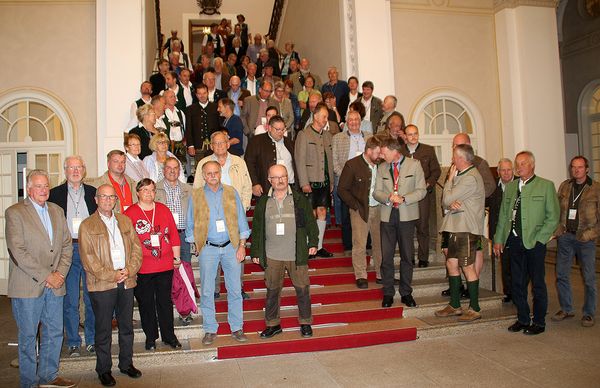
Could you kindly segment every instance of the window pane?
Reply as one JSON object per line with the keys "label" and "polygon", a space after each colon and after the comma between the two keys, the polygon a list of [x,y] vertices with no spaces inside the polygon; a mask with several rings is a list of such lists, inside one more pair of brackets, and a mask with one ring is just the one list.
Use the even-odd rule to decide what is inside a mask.
{"label": "window pane", "polygon": [[464,110],[464,108],[455,102],[450,100],[446,100],[446,106],[445,104],[446,110],[446,112],[456,117],[457,118],[463,114]]}
{"label": "window pane", "polygon": [[35,168],[38,169],[42,169],[46,171],[48,171],[47,155],[45,154],[37,154],[39,155],[35,155]]}
{"label": "window pane", "polygon": [[56,154],[51,154],[49,155],[50,159],[50,164],[48,172],[54,174],[59,174],[61,170],[60,165],[60,161],[59,154],[54,153]]}
{"label": "window pane", "polygon": [[43,124],[36,120],[30,118],[29,123],[29,134],[31,137],[33,141],[46,141],[48,140],[48,136],[46,132],[46,130]]}
{"label": "window pane", "polygon": [[25,137],[27,136],[28,129],[27,131],[27,119],[23,118],[17,121],[13,126],[10,132],[9,141],[12,142],[21,142],[25,141]]}
{"label": "window pane", "polygon": [[595,91],[590,102],[590,108],[589,106],[590,114],[600,113],[600,87],[598,87]]}
{"label": "window pane", "polygon": [[453,135],[461,132],[459,123],[453,115],[446,115],[446,121],[448,133]]}
{"label": "window pane", "polygon": [[443,115],[440,115],[436,117],[433,122],[433,134],[443,134],[445,127],[444,129],[444,124]]}
{"label": "window pane", "polygon": [[4,118],[0,117],[0,142],[5,142],[8,140],[7,137],[9,128],[9,124]]}
{"label": "window pane", "polygon": [[29,107],[30,111],[29,113],[31,117],[39,118],[38,119],[43,122],[46,121],[49,116],[53,114],[53,111],[48,107],[39,103],[35,102],[30,102],[30,103]]}
{"label": "window pane", "polygon": [[62,125],[59,118],[55,115],[48,120],[46,124],[50,141],[60,141],[64,140],[64,135]]}
{"label": "window pane", "polygon": [[2,115],[6,117],[10,122],[14,122],[15,121],[19,118],[27,114],[27,103],[23,101],[17,103],[10,106],[2,112]]}

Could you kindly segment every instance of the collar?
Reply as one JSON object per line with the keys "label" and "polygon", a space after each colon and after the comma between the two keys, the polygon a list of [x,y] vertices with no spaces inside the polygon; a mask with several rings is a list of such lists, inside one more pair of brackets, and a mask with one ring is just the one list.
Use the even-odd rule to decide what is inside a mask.
{"label": "collar", "polygon": [[98,213],[101,219],[105,222],[111,222],[116,219],[114,212],[114,210],[113,210],[110,217],[107,217],[103,215],[99,210]]}
{"label": "collar", "polygon": [[34,208],[38,210],[39,211],[44,210],[48,210],[48,206],[46,201],[43,206],[40,205],[36,202],[32,200],[29,201],[33,204]]}
{"label": "collar", "polygon": [[204,189],[205,192],[218,193],[223,191],[223,184],[221,183],[219,183],[219,186],[216,192],[214,192],[205,182]]}
{"label": "collar", "polygon": [[[586,176],[586,180],[585,180],[584,184],[591,186],[593,182],[592,178],[588,176]],[[570,181],[573,185],[577,184],[574,178],[571,178]]]}
{"label": "collar", "polygon": [[364,134],[362,130],[361,132],[359,129],[359,133],[351,133],[349,129],[346,132],[349,137],[356,136],[360,136],[364,138]]}
{"label": "collar", "polygon": [[470,165],[470,166],[463,170],[464,171],[459,171],[457,174],[457,176],[459,176],[463,175],[475,167],[474,165]]}
{"label": "collar", "polygon": [[[268,196],[271,198],[274,198],[274,192],[273,187],[271,187],[268,192]],[[292,193],[291,187],[288,184],[287,191],[287,195],[291,195]]]}
{"label": "collar", "polygon": [[532,180],[533,181],[536,176],[535,174],[533,175],[525,181],[524,181],[521,179],[519,179],[519,185],[525,185],[529,184]]}

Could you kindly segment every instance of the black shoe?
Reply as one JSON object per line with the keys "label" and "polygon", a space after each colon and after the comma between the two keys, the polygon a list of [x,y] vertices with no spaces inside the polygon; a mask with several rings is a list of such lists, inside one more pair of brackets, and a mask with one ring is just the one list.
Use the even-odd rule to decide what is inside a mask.
{"label": "black shoe", "polygon": [[504,302],[502,303],[508,303],[512,302],[512,296],[510,295],[505,295],[502,301]]}
{"label": "black shoe", "polygon": [[429,266],[429,262],[427,261],[425,261],[419,260],[418,264],[418,268],[427,268]]}
{"label": "black shoe", "polygon": [[142,372],[136,368],[132,365],[131,365],[126,369],[120,369],[121,374],[125,374],[132,378],[138,378],[142,376]]}
{"label": "black shoe", "polygon": [[[460,290],[462,298],[466,296],[462,296],[466,291],[467,295],[466,297],[468,298],[468,292],[464,286],[464,285],[461,284]],[[448,289],[442,291],[441,294],[442,296],[449,297],[450,295],[450,288],[446,288]]]}
{"label": "black shoe", "polygon": [[301,336],[305,338],[312,337],[313,335],[313,331],[311,327],[311,325],[305,324],[301,324],[300,327]]}
{"label": "black shoe", "polygon": [[182,346],[180,342],[179,342],[177,338],[174,339],[170,341],[163,341],[163,343],[170,346],[171,348],[176,349],[180,349]]}
{"label": "black shoe", "polygon": [[107,372],[98,375],[100,381],[103,386],[114,386],[116,385],[116,381],[115,380],[111,373],[112,372]]}
{"label": "black shoe", "polygon": [[220,297],[220,292],[214,292],[214,299],[219,299]]}
{"label": "black shoe", "polygon": [[401,296],[401,302],[403,303],[408,307],[416,307],[417,305],[414,299],[411,294],[407,294],[409,295]]}
{"label": "black shoe", "polygon": [[282,329],[280,325],[275,325],[277,326],[270,326],[266,327],[266,329],[260,333],[260,338],[270,338],[278,334],[282,333]]}
{"label": "black shoe", "polygon": [[383,284],[383,280],[379,278],[376,278],[376,284],[380,284],[379,285]]}
{"label": "black shoe", "polygon": [[385,308],[391,307],[393,304],[393,296],[384,295],[382,302],[382,307]]}
{"label": "black shoe", "polygon": [[361,278],[360,278],[356,280],[356,284],[357,288],[362,289],[367,289],[368,287],[368,283],[367,279]]}
{"label": "black shoe", "polygon": [[524,330],[523,333],[527,335],[537,335],[543,333],[545,330],[545,326],[541,326],[534,323]]}
{"label": "black shoe", "polygon": [[333,256],[333,254],[328,251],[324,248],[322,248],[317,251],[316,256],[324,258],[329,258]]}
{"label": "black shoe", "polygon": [[461,299],[468,299],[470,298],[470,294],[468,290],[463,286],[461,289]]}
{"label": "black shoe", "polygon": [[242,299],[245,300],[250,299],[250,298],[249,294],[248,294],[242,290],[241,293]]}
{"label": "black shoe", "polygon": [[528,328],[529,328],[529,325],[527,325],[523,324],[518,321],[517,320],[514,324],[509,327],[508,326],[508,331],[513,332],[519,332]]}
{"label": "black shoe", "polygon": [[146,341],[145,345],[145,349],[149,351],[150,350],[155,350],[156,348],[156,342],[154,341]]}

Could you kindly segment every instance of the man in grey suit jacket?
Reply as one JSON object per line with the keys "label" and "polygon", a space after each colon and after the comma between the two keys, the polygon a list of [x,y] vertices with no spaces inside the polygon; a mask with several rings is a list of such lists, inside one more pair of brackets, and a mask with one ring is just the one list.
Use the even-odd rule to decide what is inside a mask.
{"label": "man in grey suit jacket", "polygon": [[[9,272],[8,297],[12,299],[12,310],[18,329],[20,387],[45,386],[43,385],[74,387],[72,382],[58,376],[59,359],[63,338],[63,299],[66,291],[64,283],[71,264],[72,256],[71,234],[68,228],[63,209],[53,203],[47,202],[50,190],[47,171],[42,170],[32,170],[27,177],[27,197],[23,202],[10,206],[5,213],[6,223],[5,236],[10,257]],[[39,363],[36,351],[36,339],[40,323],[43,334],[39,352]]]}
{"label": "man in grey suit jacket", "polygon": [[[248,96],[243,101],[243,105],[242,112],[240,117],[244,125],[244,133],[250,140],[254,135],[254,131],[257,126],[266,123],[266,109],[270,106],[278,106],[277,101],[271,97],[273,90],[273,83],[266,81],[261,84],[257,96]],[[264,118],[264,123],[262,121]]]}
{"label": "man in grey suit jacket", "polygon": [[382,141],[381,153],[385,161],[378,167],[375,190],[373,194],[374,199],[381,203],[381,224],[382,260],[381,271],[383,283],[383,295],[382,307],[391,307],[395,293],[394,282],[394,258],[396,245],[398,243],[401,257],[400,268],[400,283],[399,290],[402,303],[409,307],[416,307],[416,303],[413,298],[411,285],[413,276],[414,238],[415,223],[419,216],[419,202],[426,194],[426,185],[423,170],[419,161],[404,157],[401,152],[401,143],[391,138],[387,138]]}

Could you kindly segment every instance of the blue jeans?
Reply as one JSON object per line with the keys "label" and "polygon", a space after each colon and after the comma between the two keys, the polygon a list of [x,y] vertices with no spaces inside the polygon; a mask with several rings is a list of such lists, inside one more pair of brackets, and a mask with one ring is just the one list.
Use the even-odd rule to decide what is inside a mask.
{"label": "blue jeans", "polygon": [[574,256],[578,257],[585,286],[584,291],[584,298],[583,315],[588,315],[592,317],[595,315],[597,295],[595,273],[596,250],[595,241],[581,242],[577,240],[574,234],[569,233],[565,233],[558,238],[558,244],[556,270],[557,276],[557,288],[559,301],[562,311],[569,313],[573,312],[572,292],[570,282],[571,267]]}
{"label": "blue jeans", "polygon": [[[51,382],[57,377],[58,371],[60,354],[63,338],[63,297],[54,295],[51,289],[45,288],[43,294],[36,298],[11,298],[13,314],[18,328],[20,386],[27,388]],[[37,359],[36,348],[36,339],[38,332],[38,327],[41,322],[39,357],[39,364]]]}
{"label": "blue jeans", "polygon": [[86,346],[95,344],[95,319],[88,292],[86,281],[86,275],[81,263],[78,247],[78,243],[73,243],[73,250],[72,263],[65,281],[66,292],[63,309],[66,340],[68,346],[81,346],[81,338],[79,334],[79,327],[80,317],[79,310],[80,284],[83,283],[83,296],[85,308],[85,316],[84,329]]}
{"label": "blue jeans", "polygon": [[533,323],[541,326],[545,326],[545,316],[547,312],[548,301],[547,290],[545,280],[545,265],[546,245],[539,242],[531,249],[525,248],[521,238],[513,235],[511,232],[506,243],[509,252],[512,283],[512,295],[513,301],[517,309],[517,318],[520,323],[526,325],[530,325],[530,310],[528,302],[528,283],[531,279],[533,299]]}
{"label": "blue jeans", "polygon": [[185,241],[185,230],[180,230],[182,231],[178,231],[178,233],[180,240],[180,258],[181,260],[186,262],[191,263],[191,257],[190,244],[186,242]]}
{"label": "blue jeans", "polygon": [[228,312],[228,322],[232,332],[242,329],[243,323],[243,302],[241,294],[241,287],[240,278],[241,264],[237,261],[235,247],[230,243],[225,247],[221,248],[205,245],[200,253],[199,257],[201,288],[200,308],[203,316],[203,325],[205,333],[216,333],[218,329],[218,324],[216,320],[214,299],[215,285],[215,281],[218,265],[221,264],[224,274],[227,292]]}

